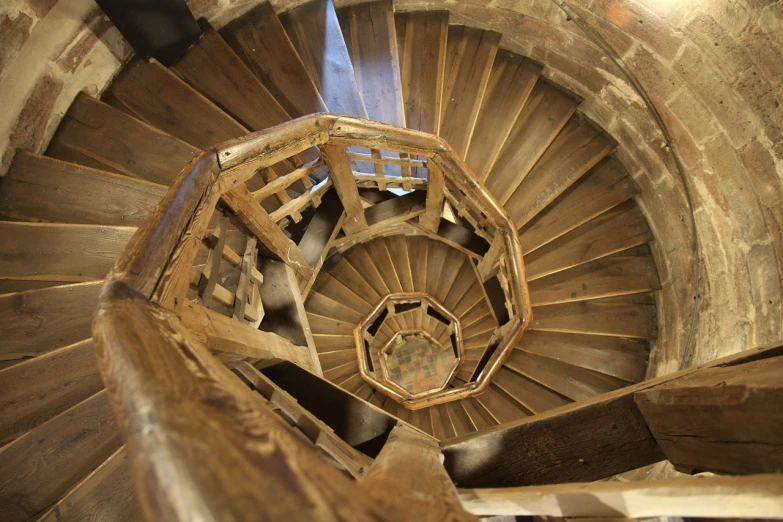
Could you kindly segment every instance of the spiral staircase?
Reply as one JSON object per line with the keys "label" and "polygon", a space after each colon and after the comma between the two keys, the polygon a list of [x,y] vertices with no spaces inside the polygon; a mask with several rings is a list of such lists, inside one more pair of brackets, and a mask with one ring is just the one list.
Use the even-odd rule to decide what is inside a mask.
{"label": "spiral staircase", "polygon": [[[480,434],[644,381],[651,340],[656,340],[658,275],[649,244],[654,239],[634,198],[639,189],[614,155],[615,142],[579,112],[579,98],[542,77],[542,65],[500,48],[498,33],[450,24],[447,11],[394,13],[391,1],[380,1],[335,10],[329,1],[314,1],[278,16],[266,2],[218,32],[202,19],[203,37],[170,67],[134,57],[99,99],[80,93],[63,120],[44,156],[20,151],[7,177],[0,181],[0,318],[3,334],[0,362],[0,510],[3,520],[129,520],[142,518],[128,467],[129,454],[111,403],[129,384],[110,378],[107,367],[120,368],[111,347],[100,345],[100,372],[91,330],[96,303],[114,332],[155,329],[131,308],[123,309],[119,289],[101,291],[108,272],[115,281],[141,280],[140,271],[114,264],[123,252],[152,252],[138,238],[146,222],[164,223],[166,205],[177,206],[201,178],[179,173],[209,171],[205,153],[218,146],[220,203],[201,189],[167,262],[176,265],[188,244],[194,260],[183,279],[167,269],[157,275],[152,301],[175,311],[184,326],[296,431],[298,439],[318,449],[325,462],[352,477],[383,484],[384,478],[367,472],[384,454],[383,441],[425,440],[457,444],[473,433]],[[359,414],[365,433],[334,416],[342,408]],[[168,279],[188,292],[185,300],[158,289]],[[107,343],[109,326],[95,321],[95,341]],[[523,258],[513,257],[516,233]],[[264,153],[275,157],[258,167]],[[455,177],[450,166],[471,178]]]}

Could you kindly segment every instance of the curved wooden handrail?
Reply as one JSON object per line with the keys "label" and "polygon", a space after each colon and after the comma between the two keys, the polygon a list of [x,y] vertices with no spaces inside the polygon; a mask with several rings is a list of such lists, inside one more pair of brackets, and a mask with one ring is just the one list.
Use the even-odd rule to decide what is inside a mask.
{"label": "curved wooden handrail", "polygon": [[[522,252],[514,223],[467,166],[442,139],[428,134],[370,121],[331,114],[315,114],[215,146],[196,157],[181,171],[157,207],[134,235],[107,278],[92,327],[103,380],[109,390],[120,423],[125,431],[139,495],[148,519],[193,520],[210,513],[210,519],[255,520],[255,508],[266,502],[311,506],[298,512],[298,518],[359,519],[383,519],[367,502],[352,497],[339,476],[303,455],[301,445],[249,390],[241,386],[198,339],[191,336],[181,321],[193,263],[217,206],[239,220],[258,241],[293,268],[303,286],[310,273],[302,263],[301,254],[254,201],[244,184],[260,170],[284,162],[294,162],[297,155],[326,144],[387,150],[424,157],[482,213],[501,237],[513,313],[500,345],[476,381],[413,401],[400,401],[413,410],[481,393],[533,319],[526,288]],[[300,483],[290,491],[285,484],[259,483],[266,466],[288,468]],[[340,503],[353,514],[327,512]],[[280,507],[279,518],[295,518]]]}

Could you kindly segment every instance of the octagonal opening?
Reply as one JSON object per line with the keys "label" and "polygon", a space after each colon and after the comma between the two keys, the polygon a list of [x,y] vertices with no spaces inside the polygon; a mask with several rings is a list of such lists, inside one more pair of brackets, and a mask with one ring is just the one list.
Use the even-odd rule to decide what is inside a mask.
{"label": "octagonal opening", "polygon": [[407,331],[397,333],[384,348],[381,353],[381,358],[384,375],[389,384],[396,386],[413,396],[444,388],[450,380],[459,364],[459,360],[454,351],[450,342],[444,345],[438,342],[425,331]]}

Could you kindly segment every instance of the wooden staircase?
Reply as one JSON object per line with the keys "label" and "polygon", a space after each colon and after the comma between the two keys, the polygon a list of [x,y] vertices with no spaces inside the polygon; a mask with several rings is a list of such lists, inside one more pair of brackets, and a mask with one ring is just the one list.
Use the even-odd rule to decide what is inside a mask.
{"label": "wooden staircase", "polygon": [[[128,63],[99,100],[80,93],[64,118],[44,156],[21,151],[0,186],[0,442],[0,508],[3,520],[141,520],[128,469],[128,455],[96,363],[90,326],[104,279],[138,228],[149,217],[186,164],[215,145],[316,112],[339,113],[437,134],[462,158],[519,229],[534,320],[482,394],[413,411],[361,379],[353,331],[381,298],[390,293],[425,292],[440,301],[461,321],[466,358],[450,387],[466,384],[481,369],[488,346],[508,318],[495,266],[484,258],[497,249],[466,201],[448,194],[434,215],[421,189],[424,177],[433,182],[422,155],[402,152],[383,156],[368,147],[349,148],[351,162],[338,165],[325,146],[323,159],[314,146],[261,171],[233,196],[232,205],[260,205],[265,221],[253,222],[254,230],[271,233],[267,242],[251,243],[232,212],[196,217],[211,229],[198,249],[189,299],[208,306],[202,310],[177,302],[184,324],[208,323],[200,338],[297,433],[297,437],[345,475],[362,479],[377,459],[394,462],[392,450],[380,451],[386,439],[438,448],[435,442],[482,434],[639,383],[645,380],[650,342],[657,337],[659,277],[649,244],[654,238],[634,198],[639,189],[613,154],[614,140],[579,113],[579,98],[542,77],[542,65],[500,48],[499,33],[449,24],[447,11],[395,13],[389,0],[335,9],[330,0],[316,0],[278,17],[267,1],[218,32],[202,19],[203,37],[170,68],[137,58]],[[330,394],[350,393],[365,417],[383,425],[381,441],[351,440],[292,396],[277,360],[294,347],[303,361],[316,354],[309,370],[332,384]],[[375,338],[379,344],[400,329],[419,328],[445,340],[450,333],[419,308],[394,315]],[[338,169],[359,182],[359,196],[348,200]],[[377,175],[402,190],[378,192],[364,182]],[[249,334],[231,331],[231,315],[257,328]],[[357,214],[371,232],[359,239],[352,235]],[[274,259],[276,253],[296,250],[302,258]],[[246,348],[255,342],[271,347],[264,355]]]}

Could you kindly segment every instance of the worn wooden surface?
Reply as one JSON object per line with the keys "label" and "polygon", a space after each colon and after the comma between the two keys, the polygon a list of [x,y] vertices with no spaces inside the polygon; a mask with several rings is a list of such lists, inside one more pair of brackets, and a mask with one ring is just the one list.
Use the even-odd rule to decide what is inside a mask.
{"label": "worn wooden surface", "polygon": [[0,296],[0,328],[3,332],[3,338],[0,344],[0,360],[8,360],[23,357],[34,357],[64,346],[84,340],[90,336],[90,325],[94,309],[97,303],[103,281],[91,282],[53,287]]}
{"label": "worn wooden surface", "polygon": [[303,116],[308,114],[328,111],[326,105],[302,62],[270,2],[264,1],[244,16],[229,24],[221,33],[245,63],[250,68],[283,108],[292,116]]}
{"label": "worn wooden surface", "polygon": [[359,483],[364,492],[378,504],[383,511],[393,513],[400,520],[440,521],[444,520],[457,521],[478,520],[463,510],[453,484],[446,473],[440,461],[440,452],[437,442],[403,425],[398,425],[392,431],[383,448],[368,472]]}
{"label": "worn wooden surface", "polygon": [[783,374],[783,357],[777,357],[724,368],[714,368],[676,380],[661,386],[635,393],[635,401],[667,459],[679,470],[686,472],[707,471],[730,474],[773,473],[783,469],[783,435],[780,428],[783,424],[781,378]]}
{"label": "worn wooden surface", "polygon": [[783,511],[783,481],[779,475],[755,475],[747,477],[702,477],[690,479],[675,479],[656,481],[582,483],[512,488],[458,490],[460,498],[466,510],[476,515],[488,515],[591,518],[605,520],[652,518],[656,517],[733,518],[745,519],[749,518],[778,519]]}
{"label": "worn wooden surface", "polygon": [[4,413],[0,417],[0,444],[6,443],[37,427],[56,415],[80,402],[101,390],[103,386],[98,370],[92,339],[86,339],[13,366],[0,371],[0,410]]}
{"label": "worn wooden surface", "polygon": [[507,364],[496,375],[493,379],[493,383],[521,405],[525,409],[535,414],[568,404],[572,401],[554,392],[549,388],[534,381],[519,373],[512,371]]}
{"label": "worn wooden surface", "polygon": [[322,149],[324,159],[329,168],[331,180],[343,206],[346,216],[343,224],[343,228],[347,234],[358,232],[368,227],[350,163],[342,146],[324,145]]}

